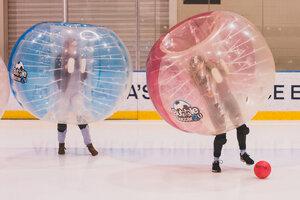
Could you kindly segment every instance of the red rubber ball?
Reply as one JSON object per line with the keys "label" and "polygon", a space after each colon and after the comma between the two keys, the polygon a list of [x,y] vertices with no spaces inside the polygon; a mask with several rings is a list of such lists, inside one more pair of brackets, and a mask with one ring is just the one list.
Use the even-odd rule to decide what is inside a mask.
{"label": "red rubber ball", "polygon": [[265,161],[260,161],[256,163],[254,167],[254,172],[257,177],[263,179],[269,176],[271,172],[271,167],[269,163]]}

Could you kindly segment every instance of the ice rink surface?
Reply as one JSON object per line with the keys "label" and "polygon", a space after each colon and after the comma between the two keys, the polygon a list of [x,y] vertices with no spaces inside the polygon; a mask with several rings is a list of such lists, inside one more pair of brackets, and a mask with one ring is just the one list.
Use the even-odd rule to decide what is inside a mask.
{"label": "ice rink surface", "polygon": [[22,200],[26,199],[35,200],[69,200],[82,199],[125,200],[142,200],[155,199],[173,200],[178,199],[182,200],[197,199],[236,200],[261,199],[266,200],[299,199],[300,163],[300,121],[252,121],[248,123],[251,131],[247,139],[247,151],[255,161],[266,160],[272,165],[271,175],[265,180],[257,179],[253,172],[253,166],[248,166],[239,161],[239,153],[235,130],[227,134],[228,141],[224,148],[222,156],[222,173],[216,174],[211,172],[213,136],[205,136],[180,132],[163,121],[124,121],[112,120],[91,124],[90,128],[94,145],[101,153],[96,157],[91,156],[84,145],[79,128],[73,125],[68,126],[66,144],[67,150],[65,155],[57,156],[56,124],[35,120],[0,120],[0,200]]}

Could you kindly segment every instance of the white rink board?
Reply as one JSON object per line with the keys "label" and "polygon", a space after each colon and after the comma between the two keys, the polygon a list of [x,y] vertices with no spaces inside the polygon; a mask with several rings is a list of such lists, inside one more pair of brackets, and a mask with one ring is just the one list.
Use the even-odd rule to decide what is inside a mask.
{"label": "white rink board", "polygon": [[[300,73],[296,72],[276,72],[274,90],[270,98],[266,102],[261,111],[300,111]],[[129,94],[127,98],[124,103],[120,105],[118,111],[156,111],[149,97],[148,90],[146,84],[146,72],[133,72],[133,83]],[[11,92],[10,100],[6,110],[23,110],[16,101]]]}

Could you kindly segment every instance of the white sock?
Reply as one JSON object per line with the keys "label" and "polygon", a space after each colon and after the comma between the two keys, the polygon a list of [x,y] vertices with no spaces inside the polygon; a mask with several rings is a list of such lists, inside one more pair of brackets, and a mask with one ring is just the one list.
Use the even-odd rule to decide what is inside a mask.
{"label": "white sock", "polygon": [[240,150],[241,155],[242,155],[247,152],[246,151],[245,149],[244,149],[242,150]]}
{"label": "white sock", "polygon": [[214,161],[219,161],[219,157],[214,157]]}
{"label": "white sock", "polygon": [[83,135],[85,145],[91,144],[92,142],[91,143],[91,138],[88,124],[85,128],[81,129],[82,137]]}

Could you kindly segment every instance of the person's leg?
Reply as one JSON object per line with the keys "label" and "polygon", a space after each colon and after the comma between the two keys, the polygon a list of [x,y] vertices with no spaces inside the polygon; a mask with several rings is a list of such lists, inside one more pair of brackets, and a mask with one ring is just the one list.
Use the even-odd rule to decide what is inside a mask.
{"label": "person's leg", "polygon": [[[241,112],[242,112],[239,106],[239,104],[231,92],[226,92],[228,93],[222,94],[222,98],[224,106],[230,119],[234,126],[237,126],[242,120],[243,122],[243,117]],[[228,87],[226,83],[225,87],[226,89]],[[223,90],[226,91],[225,89]]]}
{"label": "person's leg", "polygon": [[58,123],[63,124],[67,123],[68,119],[68,116],[70,104],[70,99],[67,94],[63,93],[62,93],[56,103],[55,109],[56,109],[55,116],[56,114],[56,118],[58,121]]}
{"label": "person's leg", "polygon": [[65,140],[66,136],[67,126],[66,124],[57,124],[58,137],[59,147],[58,154],[62,154],[61,155],[65,154]]}
{"label": "person's leg", "polygon": [[89,148],[88,149],[93,156],[95,156],[99,153],[97,151],[93,146],[91,140],[91,138],[88,124],[79,124],[78,127],[80,128],[84,141],[85,145]]}
{"label": "person's leg", "polygon": [[246,162],[246,164],[250,165],[254,164],[254,162],[247,153],[246,150],[246,138],[248,133],[249,135],[249,129],[244,123],[243,125],[237,128],[237,139],[239,144],[240,152],[240,157],[241,161]]}
{"label": "person's leg", "polygon": [[249,134],[249,129],[244,123],[243,125],[237,128],[237,138],[239,145],[240,150],[244,152],[242,152],[240,153],[244,153],[245,149],[246,151],[246,135]]}
{"label": "person's leg", "polygon": [[214,128],[216,132],[220,132],[225,130],[226,127],[224,114],[223,109],[220,103],[218,103],[214,97],[209,97],[205,96],[205,98],[207,109],[208,115]]}
{"label": "person's leg", "polygon": [[226,145],[227,140],[226,137],[226,133],[221,134],[217,135],[216,136],[214,140],[214,155],[215,159],[218,159],[221,155],[222,148],[225,143]]}
{"label": "person's leg", "polygon": [[79,124],[78,127],[80,128],[84,141],[85,145],[91,144],[92,142],[91,143],[91,138],[89,130],[89,128],[88,124]]}
{"label": "person's leg", "polygon": [[85,119],[87,114],[87,110],[85,108],[84,103],[84,99],[79,93],[72,96],[72,112],[76,115],[76,119],[78,124],[86,125],[88,123],[86,119]]}
{"label": "person's leg", "polygon": [[221,169],[219,165],[219,158],[221,155],[223,145],[226,144],[227,140],[226,137],[226,133],[222,133],[224,134],[217,135],[214,140],[214,160],[212,168],[213,173],[214,172],[221,172]]}

